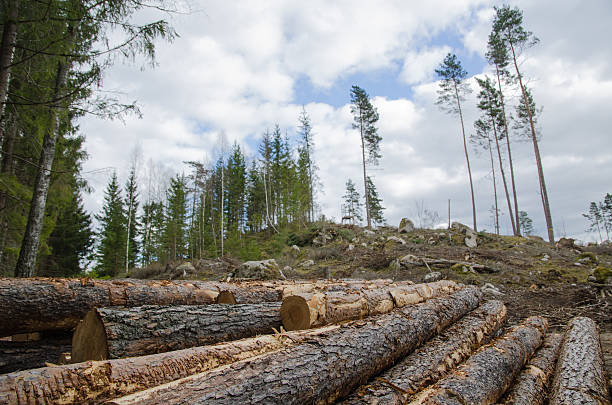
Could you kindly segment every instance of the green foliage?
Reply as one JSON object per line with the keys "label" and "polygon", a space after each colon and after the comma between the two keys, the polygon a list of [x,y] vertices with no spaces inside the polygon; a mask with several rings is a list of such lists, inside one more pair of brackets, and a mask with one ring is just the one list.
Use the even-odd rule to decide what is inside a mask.
{"label": "green foliage", "polygon": [[163,235],[165,251],[169,260],[184,259],[187,255],[187,227],[186,218],[187,214],[186,201],[185,179],[183,175],[178,175],[171,179],[170,187],[167,192],[167,203]]}
{"label": "green foliage", "polygon": [[465,80],[469,74],[465,71],[456,55],[448,53],[445,57],[443,61],[435,71],[440,79],[438,94],[438,98],[436,103],[443,111],[454,114],[460,114],[460,103],[465,100],[465,94],[469,93],[470,90]]}
{"label": "green foliage", "polygon": [[377,193],[376,188],[370,177],[368,175],[367,180],[368,202],[369,206],[369,210],[371,219],[374,224],[380,225],[384,224],[385,220],[383,213],[384,209],[385,209],[382,205],[382,201]]}
{"label": "green foliage", "polygon": [[380,142],[383,138],[378,134],[378,130],[375,125],[379,119],[379,115],[376,109],[371,103],[368,95],[364,89],[354,85],[351,89],[351,111],[354,121],[352,125],[353,129],[359,129],[362,140],[362,145],[368,157],[367,162],[376,165],[381,157],[380,150]]}
{"label": "green foliage", "polygon": [[341,197],[344,198],[344,204],[343,206],[344,212],[347,216],[352,217],[353,223],[354,225],[355,220],[362,221],[362,206],[359,193],[355,190],[355,185],[351,179],[348,179],[345,185],[346,189],[345,194]]}
{"label": "green foliage", "polygon": [[533,222],[526,212],[524,211],[519,211],[519,226],[523,235],[532,235],[534,232]]}
{"label": "green foliage", "polygon": [[122,199],[117,179],[116,173],[113,173],[110,181],[105,191],[104,202],[101,213],[95,216],[99,223],[98,240],[98,245],[96,251],[97,262],[96,271],[102,276],[114,276],[123,268],[125,261],[126,223],[125,213]]}

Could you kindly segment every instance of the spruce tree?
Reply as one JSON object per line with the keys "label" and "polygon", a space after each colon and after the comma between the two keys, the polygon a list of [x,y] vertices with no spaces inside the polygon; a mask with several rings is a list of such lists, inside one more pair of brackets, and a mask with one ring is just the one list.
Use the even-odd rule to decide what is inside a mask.
{"label": "spruce tree", "polygon": [[298,171],[300,174],[300,181],[303,185],[307,177],[307,182],[303,189],[308,197],[308,203],[306,207],[308,214],[308,220],[312,222],[315,217],[314,211],[315,203],[314,194],[315,196],[315,184],[317,181],[317,174],[316,176],[317,167],[313,157],[314,145],[312,126],[311,121],[304,107],[303,107],[298,120],[299,124],[300,146],[298,150],[299,157],[298,160]]}
{"label": "spruce tree", "polygon": [[601,228],[604,224],[604,215],[602,215],[602,211],[600,205],[594,202],[591,202],[589,208],[589,212],[582,215],[590,221],[588,231],[592,232],[597,231],[599,236],[600,242],[603,242]]}
{"label": "spruce tree", "polygon": [[367,227],[370,228],[372,223],[372,213],[369,211],[372,205],[368,200],[371,194],[368,190],[368,185],[366,169],[366,163],[377,165],[380,158],[382,157],[380,153],[380,143],[382,139],[375,125],[379,118],[377,110],[371,103],[368,95],[364,89],[354,85],[351,89],[351,111],[354,121],[351,128],[359,130],[361,140],[362,156],[362,162],[364,185],[364,194],[366,211]]}
{"label": "spruce tree", "polygon": [[461,130],[470,186],[472,204],[473,224],[474,231],[477,231],[476,208],[472,176],[466,138],[461,104],[465,99],[465,95],[470,91],[465,80],[468,74],[463,68],[456,55],[448,53],[443,61],[435,71],[440,79],[440,87],[436,104],[444,111],[451,114],[456,114],[460,117]]}
{"label": "spruce tree", "polygon": [[362,221],[362,206],[359,193],[356,190],[355,185],[351,179],[348,179],[345,185],[346,189],[345,193],[342,197],[344,200],[344,209],[346,216],[351,217],[352,224],[355,224],[355,221]]}
{"label": "spruce tree", "polygon": [[533,222],[526,212],[524,211],[520,211],[519,214],[519,227],[520,227],[523,234],[528,236],[533,234],[534,231]]}
{"label": "spruce tree", "polygon": [[134,268],[139,254],[138,231],[139,226],[137,213],[139,204],[138,200],[139,194],[137,188],[136,170],[133,165],[130,170],[130,174],[125,186],[125,206],[127,223],[126,224],[126,251],[125,272],[128,273],[130,268]]}
{"label": "spruce tree", "polygon": [[165,220],[164,239],[168,260],[171,261],[185,258],[187,253],[187,218],[186,195],[186,186],[184,176],[178,175],[171,179],[170,186],[167,192],[167,204],[165,216]]}
{"label": "spruce tree", "polygon": [[246,163],[240,147],[237,143],[234,143],[227,165],[227,185],[225,189],[225,193],[227,216],[227,221],[228,231],[232,232],[241,231],[244,224],[244,213],[246,198]]}
{"label": "spruce tree", "polygon": [[122,197],[116,174],[114,172],[105,191],[104,202],[101,213],[95,216],[99,223],[98,239],[99,243],[96,250],[96,254],[98,263],[96,269],[100,275],[113,277],[117,275],[119,270],[123,268],[125,261],[126,225],[126,220]]}
{"label": "spruce tree", "polygon": [[367,180],[367,190],[369,194],[367,201],[369,205],[369,210],[372,222],[376,225],[380,225],[384,224],[385,220],[383,213],[384,207],[382,207],[382,201],[379,196],[377,192],[376,188],[370,177],[368,175]]}

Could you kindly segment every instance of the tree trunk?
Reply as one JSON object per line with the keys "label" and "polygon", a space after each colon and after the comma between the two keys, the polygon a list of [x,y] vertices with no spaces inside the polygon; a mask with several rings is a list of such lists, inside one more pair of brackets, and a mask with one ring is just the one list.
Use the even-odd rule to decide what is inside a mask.
{"label": "tree trunk", "polygon": [[515,235],[517,235],[517,228],[518,224],[515,220],[512,210],[512,205],[510,199],[506,178],[503,166],[502,156],[497,133],[497,127],[494,119],[492,117],[492,124],[494,132],[495,141],[498,157],[499,165],[504,187],[505,194],[509,212],[513,233]]}
{"label": "tree trunk", "polygon": [[514,64],[517,74],[522,94],[529,120],[537,168],[543,206],[547,228],[548,237],[551,244],[555,244],[554,233],[550,208],[541,159],[534,125],[532,115],[520,72],[518,66],[515,52],[513,44],[511,42],[510,45],[512,52]]}
{"label": "tree trunk", "polygon": [[551,378],[554,372],[562,339],[562,335],[558,334],[549,334],[545,339],[543,344],[517,378],[511,388],[505,394],[503,400],[499,403],[510,405],[543,405],[547,398],[548,388],[551,382]]}
{"label": "tree trunk", "polygon": [[317,335],[339,327],[334,326],[310,331],[284,333],[280,335],[267,335],[231,342],[139,357],[101,361],[91,361],[75,364],[48,367],[0,376],[0,403],[22,404],[81,403],[94,404],[156,386],[219,367],[291,346]]}
{"label": "tree trunk", "polygon": [[361,117],[361,110],[360,112],[360,130],[362,153],[362,161],[364,184],[364,189],[365,195],[364,195],[366,206],[367,228],[370,229],[371,227],[370,209],[368,188],[367,185],[366,167],[365,152],[365,145],[363,131],[363,120]]}
{"label": "tree trunk", "polygon": [[[23,342],[15,341],[0,341],[0,374],[10,373],[22,370],[44,367],[46,363],[57,363],[62,353],[70,352],[71,347],[69,336],[45,337],[37,341],[27,341]],[[2,403],[1,393],[0,395],[0,403]]]}
{"label": "tree trunk", "polygon": [[449,296],[430,300],[421,304],[405,308],[364,321],[350,323],[317,336],[312,336],[305,342],[290,348],[236,363],[229,367],[195,375],[130,396],[113,400],[113,404],[147,403],[152,404],[184,403],[195,404],[237,404],[241,403],[312,404],[329,404],[349,393],[355,387],[388,367],[437,333],[441,329],[452,323],[479,304],[482,295],[478,288],[468,287]]}
{"label": "tree trunk", "polygon": [[8,0],[6,6],[7,15],[4,21],[4,25],[0,47],[0,145],[2,145],[4,130],[4,119],[6,108],[6,104],[9,86],[11,66],[12,65],[15,46],[17,38],[17,22],[19,14],[19,0]]}
{"label": "tree trunk", "polygon": [[0,320],[0,337],[21,333],[51,330],[71,330],[93,307],[120,306],[132,307],[146,305],[200,305],[213,303],[218,293],[217,284],[209,282],[186,282],[123,280],[114,280],[110,281],[86,279],[14,279],[6,278],[0,280]]}
{"label": "tree trunk", "polygon": [[489,145],[490,159],[492,169],[493,179],[494,200],[495,204],[495,224],[496,234],[498,235],[500,234],[499,227],[499,214],[498,203],[496,183],[496,177],[495,172],[494,161],[492,151],[492,147],[491,142],[489,137],[488,141]]}
{"label": "tree trunk", "polygon": [[340,404],[392,404],[401,405],[406,404],[412,395],[443,377],[452,369],[462,362],[484,343],[500,328],[506,317],[506,308],[501,301],[488,301],[467,315],[396,365],[368,384],[361,387]]}
{"label": "tree trunk", "polygon": [[[5,121],[3,125],[8,126],[5,136],[2,152],[2,160],[0,168],[0,175],[9,175],[13,174],[14,151],[15,140],[17,132],[16,120],[12,117]],[[0,191],[0,273],[10,274],[7,261],[4,256],[4,252],[7,242],[9,230],[9,216],[10,218],[8,196],[7,191]],[[4,127],[0,122],[0,128]]]}
{"label": "tree trunk", "polygon": [[342,290],[301,293],[295,293],[284,297],[280,311],[283,324],[286,330],[292,330],[305,329],[353,319],[360,319],[367,316],[386,313],[396,308],[418,303],[437,296],[454,291],[459,288],[454,282],[445,280],[427,284],[407,285],[391,285],[371,289],[349,288]]}
{"label": "tree trunk", "polygon": [[[56,101],[49,106],[49,119],[43,140],[40,159],[36,178],[26,227],[15,271],[15,277],[32,277],[34,274],[44,217],[46,204],[57,140],[59,136],[60,122],[58,115],[62,105],[62,101]],[[62,92],[66,84],[70,63],[66,60],[58,63],[56,81],[53,96],[54,100],[60,100]],[[75,36],[75,29],[71,35]]]}
{"label": "tree trunk", "polygon": [[473,185],[471,170],[465,134],[463,117],[462,112],[460,100],[456,83],[454,83],[454,86],[457,103],[460,118],[464,151],[466,159],[468,171],[470,185],[473,216],[473,228],[476,233],[477,231],[476,211],[475,204],[475,199]]}
{"label": "tree trunk", "polygon": [[588,404],[607,405],[611,403],[604,371],[602,351],[600,343],[598,326],[592,319],[584,317],[578,317],[571,320],[565,333],[557,365],[549,402],[552,405]]}
{"label": "tree trunk", "polygon": [[491,344],[483,347],[450,374],[428,389],[418,394],[418,398],[411,404],[488,404],[495,403],[508,387],[532,354],[541,344],[548,325],[546,319],[541,317],[530,317],[502,337],[496,340]]}
{"label": "tree trunk", "polygon": [[513,164],[509,136],[508,124],[505,111],[505,104],[502,91],[499,69],[496,64],[496,71],[501,104],[506,138],[506,142],[508,154],[509,164],[511,176],[511,182],[513,193],[516,228],[516,236],[521,236],[520,232],[519,221],[519,213],[515,180]]}
{"label": "tree trunk", "polygon": [[101,360],[140,356],[235,340],[254,336],[258,334],[269,334],[281,328],[280,303],[271,303],[235,305],[229,306],[225,304],[198,306],[148,306],[129,308],[93,308],[77,327],[72,340],[72,361],[76,363],[89,360]]}

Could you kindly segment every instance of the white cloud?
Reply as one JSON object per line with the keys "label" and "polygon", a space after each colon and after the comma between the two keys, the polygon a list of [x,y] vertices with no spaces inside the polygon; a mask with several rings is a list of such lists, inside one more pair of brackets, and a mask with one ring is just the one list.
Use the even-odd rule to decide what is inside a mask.
{"label": "white cloud", "polygon": [[429,48],[417,51],[408,51],[405,58],[400,76],[403,81],[409,84],[416,84],[432,80],[434,75],[434,70],[444,58],[447,53],[451,52],[451,48],[448,46],[443,46],[441,47]]}

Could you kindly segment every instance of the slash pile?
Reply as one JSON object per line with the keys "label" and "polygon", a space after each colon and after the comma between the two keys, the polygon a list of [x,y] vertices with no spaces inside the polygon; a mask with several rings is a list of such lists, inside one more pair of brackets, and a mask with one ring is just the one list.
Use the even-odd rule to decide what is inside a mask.
{"label": "slash pile", "polygon": [[[207,282],[162,282],[43,279],[20,280],[2,279],[0,283],[0,335],[29,332],[73,330],[71,364],[52,365],[0,375],[0,404],[61,404],[80,403],[141,404],[235,404],[239,403],[320,404],[494,404],[572,404],[577,403],[610,404],[604,372],[597,325],[589,318],[573,318],[563,335],[549,333],[547,319],[533,316],[516,325],[505,328],[506,308],[501,301],[484,301],[479,288],[445,281],[424,284],[396,283],[389,280],[337,280],[221,283]],[[21,305],[24,316],[16,317],[16,304]]]}

